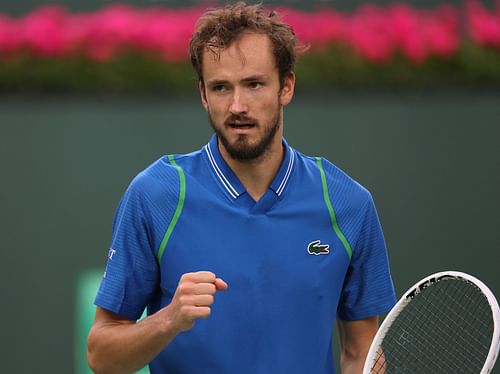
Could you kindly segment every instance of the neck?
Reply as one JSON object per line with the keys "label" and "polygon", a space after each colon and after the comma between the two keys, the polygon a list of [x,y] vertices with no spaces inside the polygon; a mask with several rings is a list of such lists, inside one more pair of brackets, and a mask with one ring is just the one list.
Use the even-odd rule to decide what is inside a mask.
{"label": "neck", "polygon": [[265,194],[275,177],[283,160],[285,152],[281,141],[281,137],[277,136],[270,148],[261,156],[257,159],[244,161],[231,158],[224,148],[219,144],[220,151],[223,157],[229,166],[236,175],[252,198],[257,201]]}

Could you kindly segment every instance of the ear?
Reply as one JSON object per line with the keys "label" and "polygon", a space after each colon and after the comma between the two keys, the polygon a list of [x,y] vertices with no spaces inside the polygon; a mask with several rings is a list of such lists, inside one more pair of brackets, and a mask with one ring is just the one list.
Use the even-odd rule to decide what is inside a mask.
{"label": "ear", "polygon": [[294,94],[295,80],[295,74],[292,72],[285,77],[285,80],[282,88],[280,91],[280,101],[281,105],[285,106],[290,103],[292,99]]}
{"label": "ear", "polygon": [[207,101],[205,87],[203,82],[200,78],[199,85],[199,90],[201,99],[203,106],[208,113],[208,103]]}

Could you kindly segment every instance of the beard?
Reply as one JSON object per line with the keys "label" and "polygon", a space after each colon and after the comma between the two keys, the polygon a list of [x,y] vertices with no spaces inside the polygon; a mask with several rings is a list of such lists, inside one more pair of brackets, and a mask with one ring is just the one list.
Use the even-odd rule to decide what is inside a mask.
{"label": "beard", "polygon": [[271,119],[269,125],[265,129],[264,133],[256,144],[250,144],[246,135],[238,135],[237,139],[232,144],[228,139],[224,132],[223,128],[229,123],[235,120],[252,123],[256,126],[261,127],[257,121],[245,116],[232,115],[222,126],[217,126],[209,110],[208,113],[209,121],[214,131],[231,158],[240,161],[252,161],[260,158],[269,150],[274,138],[280,127],[281,117],[281,111],[279,106],[274,115]]}

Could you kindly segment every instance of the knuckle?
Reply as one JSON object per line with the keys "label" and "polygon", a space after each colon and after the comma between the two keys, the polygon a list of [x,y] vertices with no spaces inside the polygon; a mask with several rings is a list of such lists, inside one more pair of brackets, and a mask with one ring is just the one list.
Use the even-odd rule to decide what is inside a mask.
{"label": "knuckle", "polygon": [[197,308],[197,313],[196,313],[198,318],[206,318],[210,316],[211,312],[211,308],[207,306],[201,306]]}
{"label": "knuckle", "polygon": [[180,313],[184,316],[188,316],[190,315],[192,311],[190,306],[186,305],[182,305],[180,308]]}
{"label": "knuckle", "polygon": [[189,281],[193,279],[196,275],[196,273],[188,272],[182,274],[180,280],[183,281]]}
{"label": "knuckle", "polygon": [[213,272],[207,271],[201,271],[196,274],[200,277],[200,278],[207,282],[210,282],[215,281],[216,276],[215,275]]}
{"label": "knuckle", "polygon": [[190,287],[188,283],[181,283],[180,285],[179,283],[178,290],[181,295],[183,295],[188,294],[190,290]]}

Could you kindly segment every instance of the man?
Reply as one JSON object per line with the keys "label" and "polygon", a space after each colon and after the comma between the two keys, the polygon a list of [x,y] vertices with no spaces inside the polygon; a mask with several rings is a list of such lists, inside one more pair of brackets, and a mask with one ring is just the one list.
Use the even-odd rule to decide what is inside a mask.
{"label": "man", "polygon": [[[88,338],[88,361],[96,373],[130,373],[149,363],[152,373],[333,373],[332,350],[332,332],[338,319],[342,373],[360,373],[369,346],[378,326],[377,315],[390,309],[395,301],[384,241],[371,196],[366,190],[326,160],[304,156],[289,146],[283,138],[283,108],[292,100],[295,82],[294,70],[296,43],[292,30],[273,13],[266,15],[261,6],[240,3],[206,13],[198,22],[190,46],[191,60],[198,75],[201,99],[215,134],[206,146],[195,153],[163,157],[138,175],[131,184],[121,201],[115,217],[112,242],[106,271],[95,302],[97,306],[95,321]],[[147,306],[148,317],[136,323]]]}

